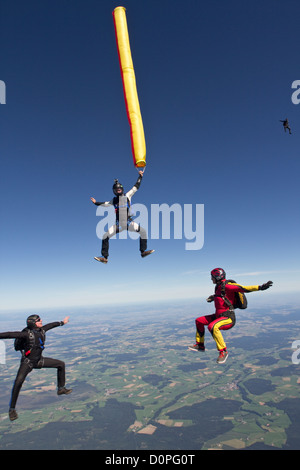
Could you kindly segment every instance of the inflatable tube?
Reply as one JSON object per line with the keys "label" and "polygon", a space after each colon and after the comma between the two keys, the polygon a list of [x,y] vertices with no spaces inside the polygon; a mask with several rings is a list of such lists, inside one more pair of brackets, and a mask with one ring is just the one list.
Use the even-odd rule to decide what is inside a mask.
{"label": "inflatable tube", "polygon": [[146,166],[146,149],[144,131],[137,91],[135,75],[131,53],[129,39],[125,9],[124,7],[118,7],[113,10],[113,15],[116,37],[121,73],[127,114],[130,127],[131,142],[134,164],[137,168],[142,168]]}

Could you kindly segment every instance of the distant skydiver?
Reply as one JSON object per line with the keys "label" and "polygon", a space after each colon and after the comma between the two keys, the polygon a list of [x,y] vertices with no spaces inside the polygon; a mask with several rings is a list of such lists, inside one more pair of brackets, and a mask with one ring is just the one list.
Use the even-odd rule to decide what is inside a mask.
{"label": "distant skydiver", "polygon": [[133,220],[129,210],[132,196],[136,193],[140,186],[143,175],[143,171],[139,171],[139,176],[136,183],[131,190],[124,194],[124,189],[122,184],[116,179],[112,188],[115,195],[112,200],[105,202],[96,202],[95,198],[91,197],[91,201],[97,206],[101,205],[105,207],[113,205],[115,209],[116,217],[116,223],[109,228],[102,238],[102,244],[101,257],[94,257],[95,260],[104,263],[108,263],[109,243],[109,239],[117,233],[127,230],[131,232],[136,232],[140,233],[140,251],[143,258],[154,252],[154,250],[147,250],[147,234],[145,229],[135,222]]}
{"label": "distant skydiver", "polygon": [[286,133],[287,128],[289,130],[289,134],[291,134],[291,130],[290,128],[288,119],[286,118],[285,120],[281,120],[279,121],[283,123],[284,130]]}
{"label": "distant skydiver", "polygon": [[16,377],[12,391],[9,410],[9,417],[11,421],[17,419],[18,415],[15,408],[19,393],[27,375],[34,369],[49,368],[57,368],[57,395],[69,394],[73,390],[65,388],[65,363],[57,359],[47,358],[42,356],[42,352],[44,348],[46,331],[65,324],[70,320],[68,316],[62,321],[49,323],[43,326],[39,315],[32,315],[27,318],[27,327],[21,331],[0,333],[0,339],[15,338],[15,349],[21,351],[22,355],[20,366]]}
{"label": "distant skydiver", "polygon": [[261,286],[257,285],[251,286],[243,286],[236,283],[234,281],[226,280],[226,274],[224,270],[220,268],[216,268],[211,271],[211,278],[215,286],[215,294],[208,297],[207,301],[210,302],[214,301],[215,307],[215,314],[200,317],[195,320],[196,326],[196,344],[190,347],[189,350],[200,351],[205,351],[204,339],[205,333],[205,326],[207,326],[209,331],[214,339],[219,353],[217,360],[218,364],[225,363],[228,356],[227,348],[220,330],[227,330],[231,328],[235,325],[235,315],[234,308],[246,308],[237,304],[236,295],[241,296],[243,293],[261,290],[265,290],[272,286],[273,282],[269,281]]}

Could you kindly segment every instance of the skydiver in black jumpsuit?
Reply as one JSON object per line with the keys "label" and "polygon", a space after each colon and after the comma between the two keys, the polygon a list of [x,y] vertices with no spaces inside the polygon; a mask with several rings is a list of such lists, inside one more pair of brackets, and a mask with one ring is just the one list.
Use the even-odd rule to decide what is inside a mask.
{"label": "skydiver in black jumpsuit", "polygon": [[289,130],[289,134],[291,134],[291,128],[290,128],[288,119],[286,118],[285,120],[281,120],[279,121],[283,123],[284,130],[286,133],[287,128]]}
{"label": "skydiver in black jumpsuit", "polygon": [[20,366],[13,387],[11,396],[9,412],[9,418],[12,421],[18,418],[15,408],[19,393],[27,375],[34,369],[47,368],[57,368],[57,383],[58,387],[57,394],[60,395],[72,393],[72,390],[65,387],[65,362],[55,359],[43,357],[42,352],[44,348],[45,338],[45,332],[55,327],[62,326],[68,322],[69,318],[68,316],[62,321],[49,323],[43,326],[39,315],[32,315],[27,318],[27,327],[22,331],[0,333],[0,339],[14,338],[23,341],[22,356]]}

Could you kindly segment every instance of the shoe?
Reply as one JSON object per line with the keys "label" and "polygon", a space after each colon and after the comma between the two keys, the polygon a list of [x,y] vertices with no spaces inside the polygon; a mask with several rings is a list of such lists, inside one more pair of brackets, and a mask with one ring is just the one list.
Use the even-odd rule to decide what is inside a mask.
{"label": "shoe", "polygon": [[228,355],[228,352],[225,350],[221,351],[220,350],[219,355],[217,361],[217,363],[222,364],[220,363],[225,363],[227,359]]}
{"label": "shoe", "polygon": [[94,259],[105,264],[108,262],[108,259],[104,257],[94,257]]}
{"label": "shoe", "polygon": [[153,253],[155,250],[147,250],[149,251],[145,251],[141,253],[141,257],[143,257],[143,258]]}
{"label": "shoe", "polygon": [[10,409],[9,412],[9,417],[10,421],[14,421],[14,420],[18,419],[18,415],[15,409]]}
{"label": "shoe", "polygon": [[57,395],[61,395],[66,394],[66,395],[71,393],[72,391],[72,389],[68,389],[64,387],[59,389],[58,388]]}
{"label": "shoe", "polygon": [[192,346],[189,346],[188,348],[189,350],[198,351],[205,351],[205,346],[202,344],[197,343]]}

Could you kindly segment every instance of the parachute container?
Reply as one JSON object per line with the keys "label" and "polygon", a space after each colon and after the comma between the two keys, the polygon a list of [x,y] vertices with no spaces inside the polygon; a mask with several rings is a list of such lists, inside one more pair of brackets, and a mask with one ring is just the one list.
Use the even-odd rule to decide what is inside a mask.
{"label": "parachute container", "polygon": [[133,157],[135,167],[142,168],[146,166],[146,148],[143,124],[137,92],[136,81],[132,58],[129,39],[126,16],[126,11],[124,7],[118,7],[113,10],[113,15],[116,37],[123,87],[127,115],[130,127],[131,142]]}

